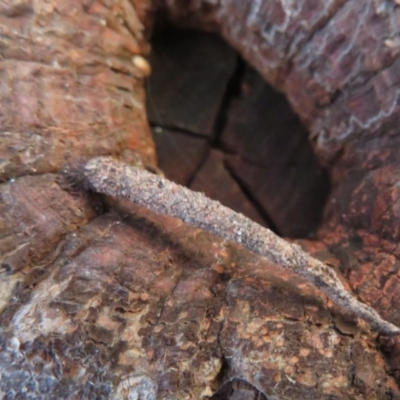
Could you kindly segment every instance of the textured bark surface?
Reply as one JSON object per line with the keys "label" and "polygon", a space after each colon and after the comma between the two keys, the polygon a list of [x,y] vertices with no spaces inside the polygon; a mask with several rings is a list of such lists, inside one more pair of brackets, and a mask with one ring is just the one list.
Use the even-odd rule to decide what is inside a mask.
{"label": "textured bark surface", "polygon": [[[143,73],[130,59],[149,50],[143,36],[143,28],[129,1],[99,2],[74,0],[67,3],[60,1],[37,1],[23,0],[2,2],[0,7],[1,33],[1,50],[0,73],[1,80],[0,103],[1,138],[0,145],[0,179],[4,180],[26,174],[37,174],[59,170],[69,163],[98,154],[140,150],[146,162],[154,162],[154,152],[148,132],[144,106]],[[120,25],[119,19],[126,20],[126,26]]]}
{"label": "textured bark surface", "polygon": [[310,0],[289,3],[278,0],[269,1],[263,0],[252,1],[226,0],[217,1],[193,0],[183,3],[177,0],[161,0],[162,5],[167,5],[169,16],[186,24],[191,23],[220,31],[229,42],[243,54],[248,61],[258,69],[269,82],[285,92],[295,110],[308,126],[315,141],[317,152],[331,162],[351,139],[364,141],[386,131],[383,126],[394,122],[400,108],[396,101],[398,97],[399,61],[400,42],[398,34],[400,10],[395,1],[380,1],[334,0],[316,3]]}
{"label": "textured bark surface", "polygon": [[[171,219],[106,199],[106,203],[55,173],[68,166],[76,167],[91,155],[112,154],[128,162],[150,166],[156,162],[145,115],[143,80],[147,66],[135,56],[149,52],[140,21],[150,28],[151,1],[20,1],[1,2],[0,84],[0,253],[2,270],[0,276],[0,394],[5,398],[104,398],[193,399],[222,396],[234,398],[232,393],[260,391],[252,397],[336,399],[400,399],[396,382],[400,347],[396,338],[378,340],[363,322],[354,320],[299,277],[223,241]],[[390,320],[400,326],[398,287],[398,210],[397,201],[398,147],[398,9],[395,2],[376,1],[286,2],[285,9],[279,1],[182,1],[167,4],[172,17],[186,17],[186,23],[219,30],[270,82],[284,90],[296,111],[310,128],[317,152],[330,166],[335,186],[320,235],[323,242],[303,242],[304,247],[342,271],[359,296]],[[389,374],[381,344],[392,368]]]}
{"label": "textured bark surface", "polygon": [[[191,0],[183,5],[180,1],[169,0],[161,2],[173,20],[218,31],[273,85],[284,91],[293,107],[308,128],[318,157],[329,167],[333,188],[319,236],[340,259],[340,268],[359,297],[375,306],[380,313],[396,324],[400,324],[398,289],[398,269],[399,209],[398,205],[399,147],[398,143],[400,42],[399,37],[400,6],[394,1],[374,1],[336,0],[317,3],[307,0],[299,2],[261,1],[243,2],[238,0],[212,1]],[[392,344],[386,349],[389,359],[393,356],[392,365],[399,374],[396,345]]]}
{"label": "textured bark surface", "polygon": [[[21,282],[22,289],[13,293],[13,309],[2,315],[1,390],[10,395],[28,390],[37,395],[70,398],[100,396],[113,398],[138,396],[165,399],[201,398],[214,392],[222,381],[238,377],[250,383],[267,394],[289,399],[298,398],[384,398],[396,392],[394,381],[386,374],[383,356],[377,351],[373,337],[365,330],[357,328],[356,322],[331,306],[317,290],[293,274],[182,223],[121,205],[113,208],[121,214],[103,214],[71,237],[46,278],[36,286]],[[33,380],[30,370],[39,371]]]}

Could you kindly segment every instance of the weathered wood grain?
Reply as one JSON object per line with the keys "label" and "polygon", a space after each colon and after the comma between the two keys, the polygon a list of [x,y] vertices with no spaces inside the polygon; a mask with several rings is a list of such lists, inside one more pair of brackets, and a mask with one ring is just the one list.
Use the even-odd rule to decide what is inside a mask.
{"label": "weathered wood grain", "polygon": [[[320,236],[328,245],[307,243],[324,261],[335,260],[329,250],[336,253],[344,263],[337,265],[365,301],[394,323],[399,323],[397,294],[398,222],[397,195],[398,147],[398,9],[396,2],[343,0],[317,3],[310,0],[283,5],[278,1],[167,1],[163,2],[111,0],[35,1],[1,2],[0,83],[0,203],[1,293],[0,340],[0,394],[5,398],[143,398],[154,399],[207,398],[234,378],[248,382],[259,391],[279,398],[354,399],[398,399],[398,342],[392,338],[380,343],[362,322],[351,319],[303,280],[246,252],[181,223],[104,199],[106,204],[53,174],[96,155],[108,154],[144,166],[154,164],[155,156],[145,116],[143,81],[146,70],[131,58],[148,54],[147,40],[156,6],[165,7],[171,18],[221,32],[272,84],[285,91],[290,102],[310,130],[317,154],[329,167],[335,187]],[[346,242],[355,248],[349,265]],[[380,349],[393,352],[388,365]],[[352,230],[348,243],[343,223]],[[342,198],[345,212],[336,206]]]}

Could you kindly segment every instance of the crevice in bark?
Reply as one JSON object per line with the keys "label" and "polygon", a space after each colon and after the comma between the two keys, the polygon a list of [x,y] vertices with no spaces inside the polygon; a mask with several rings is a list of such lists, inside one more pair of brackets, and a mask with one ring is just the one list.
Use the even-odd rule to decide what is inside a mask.
{"label": "crevice in bark", "polygon": [[275,223],[273,219],[265,210],[254,195],[253,193],[246,185],[239,176],[236,175],[234,170],[230,167],[228,163],[224,163],[227,170],[239,186],[248,199],[252,202],[258,211],[267,222],[267,224],[271,230],[279,236],[283,236],[278,227]]}
{"label": "crevice in bark", "polygon": [[[147,107],[160,161],[159,165],[169,179],[203,192],[207,195],[256,220],[281,235],[295,237],[314,237],[329,188],[328,177],[318,164],[307,139],[307,133],[282,95],[275,92],[230,48],[214,35],[163,26],[162,30],[154,34],[153,53],[153,73],[146,85],[148,89]],[[189,143],[182,147],[182,140],[176,134],[183,134],[203,141],[208,150],[195,157],[187,154]],[[244,161],[247,166],[247,176],[238,176],[237,170]],[[240,196],[247,205],[229,204],[229,199]],[[310,219],[295,217],[296,212],[310,215]],[[223,194],[222,183],[228,181],[225,187],[232,191]],[[313,205],[308,205],[304,198],[315,198]],[[240,163],[234,169],[231,164],[232,157]],[[316,179],[316,183],[311,190],[308,182]],[[263,188],[264,182],[263,173],[270,188]],[[286,203],[290,203],[291,211],[284,211]],[[189,170],[183,179],[181,169]],[[163,138],[163,130],[167,132],[169,139]],[[261,188],[262,193],[253,193]]]}
{"label": "crevice in bark", "polygon": [[234,101],[240,97],[241,93],[241,84],[245,74],[246,64],[242,58],[238,56],[237,61],[236,69],[231,77],[228,82],[225,93],[222,99],[221,105],[215,122],[213,143],[213,147],[220,148],[221,144],[221,136],[223,131],[227,125],[229,116],[228,115],[230,107]]}
{"label": "crevice in bark", "polygon": [[255,387],[248,382],[242,379],[236,378],[235,378],[223,383],[219,389],[210,399],[211,400],[269,400],[269,398],[263,393],[262,393]]}

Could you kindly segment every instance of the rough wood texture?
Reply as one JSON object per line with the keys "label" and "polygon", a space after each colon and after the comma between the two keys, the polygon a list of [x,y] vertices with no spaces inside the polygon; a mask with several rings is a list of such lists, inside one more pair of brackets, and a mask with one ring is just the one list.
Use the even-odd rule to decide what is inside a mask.
{"label": "rough wood texture", "polygon": [[188,24],[195,22],[197,26],[202,26],[220,31],[228,41],[244,55],[247,60],[259,70],[268,81],[285,92],[295,110],[308,126],[315,141],[317,152],[328,160],[334,160],[343,146],[352,138],[364,141],[382,131],[383,125],[393,123],[400,109],[397,103],[400,61],[399,57],[400,43],[398,36],[400,9],[395,1],[383,1],[332,0],[317,3],[312,0],[305,0],[287,3],[279,0],[258,0],[252,1],[230,0],[221,1],[193,0],[183,3],[178,0],[160,0],[161,4],[166,5],[170,17]]}
{"label": "rough wood texture", "polygon": [[[0,67],[1,90],[0,95],[0,161],[0,177],[1,181],[26,174],[36,174],[59,170],[69,163],[98,154],[109,154],[118,152],[140,150],[146,162],[154,162],[154,151],[148,131],[144,105],[143,71],[130,61],[148,49],[143,37],[143,25],[139,23],[132,5],[126,0],[112,2],[82,1],[37,1],[23,0],[2,2],[0,9],[1,32],[0,47],[1,54]],[[120,25],[119,19],[126,20],[126,26]]]}
{"label": "rough wood texture", "polygon": [[259,225],[248,218],[224,206],[220,203],[207,198],[203,193],[194,192],[173,182],[137,167],[131,167],[110,157],[99,157],[91,160],[83,167],[83,176],[88,182],[87,186],[96,192],[122,199],[127,199],[134,203],[146,207],[159,214],[175,217],[195,227],[201,228],[205,231],[241,245],[246,249],[290,270],[309,281],[326,294],[332,301],[341,306],[348,312],[370,323],[371,327],[386,335],[400,335],[400,328],[381,319],[375,310],[356,300],[345,288],[333,269],[312,257],[295,244],[291,244],[278,236],[270,230]]}
{"label": "rough wood texture", "polygon": [[[297,276],[211,236],[174,220],[152,215],[147,212],[114,205],[114,209],[127,218],[121,219],[118,215],[106,214],[96,219],[71,238],[50,272],[50,276],[28,292],[23,290],[14,294],[14,311],[3,315],[2,351],[0,358],[2,375],[1,386],[4,393],[21,393],[25,388],[39,396],[49,396],[89,398],[96,396],[112,398],[142,396],[151,399],[198,399],[213,393],[222,381],[240,377],[266,393],[283,399],[304,398],[333,399],[374,399],[397,393],[394,382],[386,373],[384,360],[374,344],[374,337],[365,330],[357,328],[356,321],[335,308],[317,291]],[[38,371],[36,381],[32,377],[30,370]],[[220,376],[223,365],[225,373]]]}
{"label": "rough wood texture", "polygon": [[[91,155],[113,154],[133,163],[151,164],[155,157],[144,115],[142,76],[148,72],[141,61],[132,62],[131,57],[148,51],[141,24],[150,27],[151,21],[145,18],[152,5],[144,0],[20,1],[1,2],[0,121],[1,186],[0,255],[9,257],[2,263],[0,334],[0,394],[5,398],[96,398],[199,399],[224,389],[233,398],[234,385],[227,387],[233,377],[247,382],[261,392],[283,399],[304,398],[327,399],[395,399],[400,395],[375,338],[362,323],[352,320],[299,277],[202,232],[177,222],[120,204],[108,203],[109,213],[104,213],[95,198],[50,174]],[[358,251],[350,255],[362,263],[358,272],[353,262],[342,268],[368,302],[368,289],[381,289],[376,309],[396,324],[400,324],[396,296],[398,220],[396,197],[398,92],[398,9],[395,2],[375,1],[285,2],[286,10],[279,1],[167,1],[171,15],[197,15],[197,24],[219,29],[272,83],[284,89],[297,112],[311,129],[319,155],[330,164],[336,188],[332,200],[338,199],[343,179],[354,179],[350,186],[357,189],[344,195],[345,222],[355,230],[349,241]],[[320,237],[325,238],[330,249],[347,261],[342,214],[333,201]],[[388,351],[394,377],[398,377],[399,342],[392,338],[379,343]],[[326,248],[308,243],[324,261],[334,259]],[[374,188],[372,199],[364,195]],[[355,208],[363,200],[368,207]]]}
{"label": "rough wood texture", "polygon": [[[397,295],[399,285],[397,276],[399,225],[398,189],[399,171],[399,134],[398,123],[400,111],[399,96],[400,40],[400,7],[396,1],[378,1],[336,0],[316,3],[311,0],[288,2],[262,0],[245,2],[238,0],[229,0],[216,2],[194,0],[183,3],[175,0],[160,1],[170,18],[185,25],[194,25],[221,32],[269,82],[284,91],[293,107],[310,131],[310,136],[319,159],[329,166],[333,189],[325,215],[323,226],[318,235],[341,260],[340,267],[360,298],[372,302],[379,312],[395,323],[399,323],[400,300]],[[397,346],[393,345],[386,349],[389,361],[393,355],[392,365],[399,376],[396,351],[390,351]]]}

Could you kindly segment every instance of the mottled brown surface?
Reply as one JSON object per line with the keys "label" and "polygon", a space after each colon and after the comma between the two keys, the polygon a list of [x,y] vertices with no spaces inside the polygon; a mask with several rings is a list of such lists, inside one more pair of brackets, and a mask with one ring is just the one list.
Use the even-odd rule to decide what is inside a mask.
{"label": "mottled brown surface", "polygon": [[168,3],[168,15],[175,20],[187,22],[196,19],[197,24],[220,31],[227,40],[272,84],[285,92],[292,106],[310,130],[318,154],[327,160],[334,161],[342,147],[351,140],[365,141],[366,137],[374,137],[377,131],[384,133],[388,128],[384,125],[396,121],[400,108],[396,101],[398,94],[399,43],[398,38],[400,9],[395,1],[382,1],[332,0],[316,4],[313,0],[304,0],[284,5],[278,0],[271,1],[265,0],[246,2],[235,0],[210,3],[203,0],[191,0],[183,4],[176,0],[161,3]]}
{"label": "mottled brown surface", "polygon": [[10,313],[9,303],[14,289],[20,285],[20,280],[24,279],[26,288],[34,286],[49,274],[54,263],[68,241],[68,236],[92,220],[102,209],[101,203],[94,198],[90,198],[87,194],[81,190],[69,195],[57,182],[56,176],[51,174],[45,174],[38,176],[28,176],[19,178],[12,182],[0,184],[0,225],[1,229],[0,252],[0,312]]}
{"label": "mottled brown surface", "polygon": [[[1,257],[8,257],[0,276],[1,309],[0,326],[0,394],[5,398],[125,398],[148,395],[148,399],[200,398],[210,396],[230,378],[242,379],[265,393],[279,398],[352,399],[387,399],[400,398],[394,378],[399,379],[399,345],[396,338],[377,340],[362,322],[358,325],[303,280],[242,250],[172,220],[116,206],[104,214],[95,199],[48,174],[97,154],[121,154],[124,159],[146,164],[154,163],[154,153],[144,114],[142,72],[132,67],[131,56],[149,51],[128,1],[19,1],[0,4],[1,31],[0,52],[0,151],[1,197],[0,238]],[[297,112],[310,128],[318,155],[330,163],[335,188],[320,236],[343,263],[338,266],[365,301],[369,301],[391,321],[398,323],[397,278],[398,274],[397,155],[398,109],[398,9],[396,2],[343,0],[317,3],[307,0],[290,4],[293,12],[285,13],[278,1],[247,2],[234,0],[214,4],[195,0],[184,2],[168,1],[172,14],[186,16],[186,9],[194,10],[200,26],[205,21],[218,28],[275,85],[284,89]],[[139,18],[144,21],[151,2],[133,0]],[[323,246],[310,245],[329,257]]]}
{"label": "mottled brown surface", "polygon": [[[148,394],[149,398],[176,399],[209,395],[218,387],[219,380],[240,377],[266,393],[284,398],[368,399],[385,398],[385,392],[397,393],[393,381],[385,374],[383,357],[376,350],[369,332],[357,330],[348,335],[334,329],[337,310],[331,308],[324,297],[298,277],[203,232],[189,227],[173,219],[161,218],[144,211],[118,207],[121,216],[129,211],[129,217],[122,221],[118,215],[106,214],[91,222],[70,240],[54,265],[50,276],[29,291],[14,293],[15,311],[3,315],[1,322],[3,328],[1,362],[3,374],[1,388],[6,393],[28,388],[38,394],[55,393],[88,398],[95,394],[114,398]],[[34,382],[29,372],[29,364],[41,373],[39,382]],[[22,344],[20,348],[13,347],[12,336],[17,337]],[[225,375],[219,375],[224,363]],[[330,371],[321,375],[315,371]],[[353,370],[357,379],[353,385]]]}
{"label": "mottled brown surface", "polygon": [[[79,0],[67,1],[35,2],[27,1],[7,2],[0,6],[1,46],[0,77],[1,81],[0,100],[0,177],[2,181],[25,174],[35,174],[58,170],[69,163],[98,154],[119,153],[123,150],[140,151],[146,162],[154,162],[155,157],[146,122],[142,73],[129,59],[146,51],[147,46],[143,39],[140,26],[135,26],[134,10],[128,0],[104,3],[97,1],[84,2]],[[127,26],[115,25],[115,18],[125,18]]]}
{"label": "mottled brown surface", "polygon": [[135,166],[130,166],[111,157],[97,157],[86,163],[82,169],[83,180],[87,186],[96,192],[116,198],[128,200],[135,204],[143,206],[159,214],[175,217],[188,224],[243,246],[246,249],[303,277],[323,292],[336,304],[341,306],[348,312],[368,322],[372,328],[382,334],[391,335],[400,335],[400,328],[381,318],[374,309],[360,302],[346,290],[338,277],[332,268],[302,250],[300,246],[289,243],[268,229],[261,226],[247,217],[224,206],[217,201],[209,199],[202,193],[196,192]]}
{"label": "mottled brown surface", "polygon": [[[176,1],[169,2],[168,14],[173,20],[195,21],[196,25],[218,30],[258,69],[269,82],[285,91],[290,103],[309,129],[318,157],[329,167],[334,187],[319,236],[341,260],[341,268],[361,298],[369,299],[381,313],[396,322],[400,305],[396,293],[398,225],[397,197],[399,110],[398,98],[399,76],[399,7],[396,2],[380,1],[333,0],[316,4],[310,0],[286,4],[286,10],[279,1],[261,1],[245,2],[233,0],[206,6],[206,1],[193,0],[183,5]],[[392,366],[398,365],[395,350]],[[388,347],[396,349],[396,344]]]}

